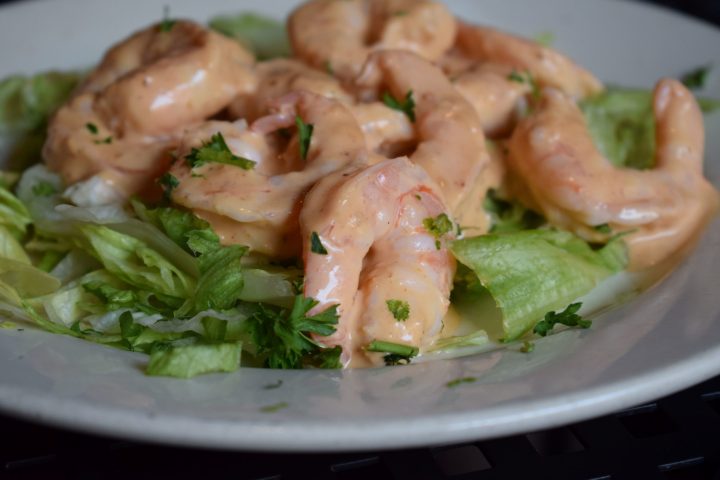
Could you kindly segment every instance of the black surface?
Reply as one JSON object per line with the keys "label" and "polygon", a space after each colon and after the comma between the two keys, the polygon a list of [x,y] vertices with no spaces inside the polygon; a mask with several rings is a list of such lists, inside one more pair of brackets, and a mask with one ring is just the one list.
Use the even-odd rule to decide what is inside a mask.
{"label": "black surface", "polygon": [[[162,478],[261,479],[459,479],[666,479],[671,480],[720,479],[720,376],[708,382],[664,399],[608,416],[557,429],[500,439],[433,449],[422,449],[362,454],[286,455],[193,450],[147,445],[67,432],[0,416],[0,478],[18,479],[113,478],[151,479]],[[720,1],[682,1],[660,0],[655,3],[681,10],[720,25]]]}

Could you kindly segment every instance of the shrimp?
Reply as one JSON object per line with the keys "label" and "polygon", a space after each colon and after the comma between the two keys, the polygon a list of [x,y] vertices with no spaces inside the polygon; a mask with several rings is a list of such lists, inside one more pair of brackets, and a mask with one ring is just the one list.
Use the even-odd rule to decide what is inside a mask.
{"label": "shrimp", "polygon": [[258,79],[257,89],[250,94],[238,96],[229,107],[229,114],[235,118],[255,119],[267,114],[270,103],[275,99],[292,91],[305,90],[343,103],[355,117],[366,136],[368,149],[392,156],[395,150],[402,150],[403,146],[411,142],[414,136],[414,130],[408,118],[402,113],[391,109],[380,102],[357,104],[352,96],[333,75],[312,68],[299,61],[291,59],[277,59],[257,64],[255,72]]}
{"label": "shrimp", "polygon": [[515,123],[520,113],[523,109],[525,97],[532,92],[531,86],[526,82],[513,80],[512,67],[487,63],[482,63],[460,74],[454,79],[453,84],[459,93],[474,107],[481,122],[482,128],[487,136],[496,137],[507,134]]}
{"label": "shrimp", "polygon": [[603,90],[603,84],[589,72],[576,64],[567,57],[552,49],[531,41],[487,27],[472,25],[459,22],[456,45],[462,54],[478,61],[507,65],[521,72],[528,72],[540,85],[557,88],[574,97],[581,98],[597,94]]}
{"label": "shrimp", "polygon": [[199,122],[223,109],[239,92],[254,88],[254,76],[250,68],[253,62],[252,55],[237,44],[192,22],[178,20],[168,32],[159,25],[152,26],[133,35],[112,48],[67,104],[60,108],[49,124],[48,137],[43,153],[49,167],[59,172],[66,183],[73,184],[97,175],[115,189],[128,196],[143,190],[169,165],[169,157],[164,153],[177,141],[177,133],[186,125]]}
{"label": "shrimp", "polygon": [[344,90],[339,81],[333,76],[325,72],[314,69],[297,60],[281,58],[258,63],[255,70],[255,74],[257,78],[257,88],[236,98],[229,107],[229,113],[236,118],[255,119],[267,114],[269,106],[273,100],[292,91],[308,91],[328,98],[337,100],[347,105],[353,104],[353,97]]}
{"label": "shrimp", "polygon": [[597,226],[608,225],[613,233],[631,232],[626,238],[630,254],[631,268],[637,270],[657,264],[688,243],[718,205],[717,191],[703,178],[702,168],[704,141],[703,116],[693,96],[678,80],[662,79],[654,90],[653,105],[656,122],[656,147],[655,168],[643,171],[615,167],[596,149],[581,112],[571,97],[556,90],[546,89],[541,103],[531,115],[520,122],[509,142],[509,164],[527,188],[524,200],[544,213],[551,223],[570,230],[591,241],[606,241],[609,234],[598,232]]}
{"label": "shrimp", "polygon": [[292,13],[288,22],[288,29],[294,52],[300,58],[316,68],[332,70],[337,77],[345,81],[350,81],[358,74],[368,55],[375,50],[398,48],[411,51],[432,61],[438,59],[454,42],[456,31],[456,21],[444,5],[430,0],[347,0],[342,2],[321,0],[314,0],[304,4]]}
{"label": "shrimp", "polygon": [[[425,219],[448,213],[437,187],[425,171],[405,158],[381,161],[371,167],[351,166],[322,179],[307,195],[300,218],[305,266],[304,295],[318,301],[315,312],[337,304],[340,320],[335,334],[317,339],[331,346],[340,345],[344,351],[341,360],[345,365],[358,366],[377,365],[383,361],[380,354],[366,352],[365,347],[374,340],[405,344],[419,347],[429,345],[441,331],[443,318],[449,307],[449,295],[455,268],[454,258],[423,225]],[[388,304],[390,300],[407,302],[409,317],[403,321],[396,319]],[[313,236],[320,241],[327,254],[319,254],[313,246]],[[452,231],[446,237],[452,239]]]}
{"label": "shrimp", "polygon": [[457,91],[441,70],[426,60],[410,52],[391,50],[372,53],[356,83],[361,88],[369,88],[374,95],[378,95],[386,84],[390,94],[396,98],[403,98],[412,91],[415,104],[414,110],[416,133],[418,140],[417,148],[410,156],[411,161],[425,169],[441,190],[443,197],[456,221],[463,225],[476,223],[476,217],[482,209],[481,204],[486,193],[480,180],[490,161],[485,145],[485,140],[479,119],[473,108]]}
{"label": "shrimp", "polygon": [[[192,169],[185,161],[178,161],[169,170],[178,180],[179,184],[172,192],[172,201],[190,209],[209,222],[224,244],[241,243],[260,253],[276,258],[292,258],[300,255],[300,242],[298,216],[304,195],[314,183],[324,176],[353,162],[364,163],[368,161],[363,134],[351,114],[338,102],[307,92],[293,92],[275,100],[272,107],[273,113],[254,122],[248,130],[243,123],[211,122],[187,131],[177,157],[183,160],[192,149],[199,147],[217,133],[221,133],[233,154],[258,162],[253,169],[246,170],[236,166],[212,162]],[[295,126],[296,115],[314,127],[306,159],[301,159],[297,135],[289,142],[285,151],[281,151],[269,136],[272,131]]]}

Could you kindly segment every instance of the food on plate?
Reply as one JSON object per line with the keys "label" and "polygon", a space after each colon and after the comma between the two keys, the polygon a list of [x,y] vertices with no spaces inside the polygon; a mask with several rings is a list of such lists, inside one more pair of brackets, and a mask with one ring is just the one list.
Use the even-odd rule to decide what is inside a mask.
{"label": "food on plate", "polygon": [[[149,355],[147,374],[181,377],[236,370],[240,364],[276,368],[333,368],[396,365],[507,346],[531,354],[533,338],[546,336],[557,326],[589,328],[581,298],[613,276],[665,269],[690,245],[717,211],[718,193],[703,175],[704,135],[702,114],[718,107],[718,101],[693,97],[708,72],[693,74],[686,81],[662,78],[653,91],[607,88],[589,71],[550,46],[455,17],[444,4],[427,0],[353,0],[338,2],[311,0],[292,11],[286,25],[252,14],[214,18],[208,28],[192,21],[167,18],[121,40],[86,74],[42,74],[4,79],[0,84],[0,134],[12,145],[0,189],[0,310],[5,318],[32,323],[46,330]],[[467,308],[491,296],[498,310]]]}

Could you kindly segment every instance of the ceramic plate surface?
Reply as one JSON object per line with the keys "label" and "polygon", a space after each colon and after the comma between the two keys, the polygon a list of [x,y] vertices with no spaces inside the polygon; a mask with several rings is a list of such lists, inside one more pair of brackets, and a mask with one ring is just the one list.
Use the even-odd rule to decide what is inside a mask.
{"label": "ceramic plate surface", "polygon": [[[144,356],[35,331],[0,330],[0,411],[77,430],[173,444],[243,449],[313,451],[395,448],[486,438],[554,426],[600,415],[676,391],[720,373],[720,301],[716,283],[720,269],[720,223],[713,223],[694,254],[659,286],[595,319],[592,330],[566,331],[537,342],[536,351],[529,355],[507,349],[459,359],[361,371],[277,371],[246,369],[230,375],[210,375],[187,381],[143,376]],[[450,7],[465,18],[529,35],[553,31],[556,45],[609,83],[650,87],[662,75],[676,75],[702,64],[720,65],[720,32],[709,25],[627,1],[597,0],[464,0],[449,0]],[[95,0],[36,0],[0,8],[0,75],[90,67],[110,44],[162,16],[163,5],[170,4],[172,15],[204,21],[217,14],[249,9],[282,19],[295,2],[222,0],[203,2],[188,0],[101,1]],[[720,177],[720,114],[708,118],[707,174],[716,186]],[[720,99],[720,76],[714,75],[704,94]],[[477,377],[477,382],[449,389],[446,382],[462,377]],[[269,414],[264,409],[283,402],[288,406]],[[262,388],[282,379],[280,389]]]}

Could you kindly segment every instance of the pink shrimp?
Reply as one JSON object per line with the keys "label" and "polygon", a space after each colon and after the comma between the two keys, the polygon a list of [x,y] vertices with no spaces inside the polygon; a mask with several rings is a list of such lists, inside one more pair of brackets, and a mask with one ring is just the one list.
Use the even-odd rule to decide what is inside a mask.
{"label": "pink shrimp", "polygon": [[637,270],[659,263],[691,240],[694,234],[717,208],[718,194],[702,175],[704,139],[703,117],[694,97],[679,81],[664,78],[657,84],[654,94],[654,111],[656,122],[656,149],[655,168],[645,171],[614,167],[595,147],[580,110],[572,98],[556,90],[546,89],[542,102],[529,117],[520,122],[509,143],[511,167],[523,182],[527,190],[523,195],[526,202],[543,212],[551,223],[569,229],[590,240],[603,241],[609,236],[593,227],[608,225],[613,233],[631,231],[626,241],[630,249],[631,267]]}
{"label": "pink shrimp", "polygon": [[252,56],[236,43],[191,22],[177,20],[169,30],[154,25],[133,35],[112,48],[71,99],[51,120],[43,153],[49,167],[59,172],[67,184],[72,184],[97,174],[112,187],[127,196],[139,192],[152,183],[153,179],[169,165],[165,151],[177,140],[177,133],[185,126],[202,120],[220,111],[240,92],[254,88],[254,76],[250,68],[253,62]]}
{"label": "pink shrimp", "polygon": [[[306,92],[294,92],[277,99],[272,106],[273,113],[254,122],[249,132],[242,124],[211,122],[187,132],[179,152],[179,159],[184,159],[193,147],[198,148],[218,132],[223,135],[230,150],[236,155],[258,162],[254,169],[245,169],[231,165],[210,163],[192,169],[185,161],[177,161],[170,171],[180,182],[172,194],[173,201],[190,209],[209,222],[219,234],[223,243],[242,243],[250,246],[252,250],[277,258],[291,258],[300,254],[300,239],[298,231],[298,215],[305,193],[322,177],[353,162],[366,163],[368,159],[363,135],[351,114],[339,102]],[[289,142],[285,151],[280,151],[277,146],[279,140],[269,137],[274,131],[295,126],[296,116],[314,127],[306,159],[301,158],[297,133]]]}
{"label": "pink shrimp", "polygon": [[[370,167],[353,166],[325,177],[308,193],[300,217],[305,265],[305,296],[317,300],[316,312],[337,304],[340,317],[337,333],[317,339],[330,346],[339,345],[343,348],[342,362],[347,366],[379,365],[382,361],[382,354],[366,352],[367,345],[376,340],[420,347],[429,345],[440,333],[443,318],[449,306],[449,297],[455,266],[454,258],[444,246],[444,240],[453,238],[454,230],[446,233],[442,239],[428,232],[425,222],[448,214],[436,185],[423,169],[404,158],[383,161]],[[406,318],[393,311],[393,303],[408,308]],[[326,254],[316,248],[319,241]]]}
{"label": "pink shrimp", "polygon": [[455,19],[445,6],[437,2],[426,0],[351,0],[339,1],[312,0],[299,7],[289,18],[288,29],[295,54],[301,59],[319,69],[331,69],[341,80],[350,81],[358,74],[367,57],[372,51],[391,48],[409,50],[431,60],[437,60],[453,43],[456,30]]}

